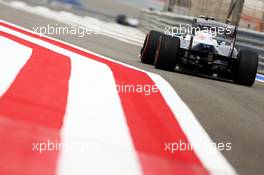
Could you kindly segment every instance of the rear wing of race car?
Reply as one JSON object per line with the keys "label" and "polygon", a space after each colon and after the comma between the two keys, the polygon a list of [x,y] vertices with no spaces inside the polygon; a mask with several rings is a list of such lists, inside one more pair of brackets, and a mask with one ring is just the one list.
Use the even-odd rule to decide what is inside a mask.
{"label": "rear wing of race car", "polygon": [[230,57],[232,57],[235,47],[237,31],[237,26],[220,22],[215,21],[214,18],[201,16],[201,17],[198,18],[194,18],[192,25],[192,29],[191,34],[192,32],[191,39],[189,49],[190,50],[191,50],[193,42],[193,37],[194,37],[196,32],[200,30],[209,30],[215,32],[220,35],[221,35],[221,37],[229,42],[230,42]]}
{"label": "rear wing of race car", "polygon": [[215,21],[214,18],[205,17],[195,18],[193,21],[193,28],[195,28],[197,30],[209,30],[214,31],[219,33],[225,37],[229,39],[232,39],[236,37],[236,29],[237,27],[233,25],[220,22]]}

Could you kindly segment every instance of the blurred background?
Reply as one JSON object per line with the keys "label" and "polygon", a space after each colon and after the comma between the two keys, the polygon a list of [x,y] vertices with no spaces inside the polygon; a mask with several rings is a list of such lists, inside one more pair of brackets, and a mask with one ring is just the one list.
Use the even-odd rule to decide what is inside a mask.
{"label": "blurred background", "polygon": [[[228,14],[232,7],[232,4],[236,2],[238,4],[234,7],[233,12],[233,19],[234,23],[238,23],[240,26],[258,31],[264,31],[264,0],[236,0],[238,1],[232,0],[118,0],[124,3],[133,5],[137,7],[153,8],[158,10],[162,9],[166,10],[171,2],[172,6],[172,12],[182,15],[193,16],[197,16],[202,15],[215,17],[216,19],[224,22],[227,18]],[[82,1],[86,2],[89,0],[84,0]]]}
{"label": "blurred background", "polygon": [[[140,10],[144,8],[149,8],[157,10],[165,11],[169,11],[180,15],[193,16],[197,16],[202,15],[214,17],[218,20],[225,22],[231,9],[232,13],[230,19],[232,23],[237,24],[241,27],[263,32],[264,30],[264,0],[96,0],[98,1],[92,0],[22,0],[30,4],[41,4],[45,3],[52,4],[52,8],[56,4],[61,3],[68,4],[69,8],[71,6],[78,7],[84,11],[79,11],[79,12],[107,20],[111,19],[115,19],[116,15],[120,14],[124,14],[129,17],[133,17],[137,18],[140,17]],[[233,8],[232,10],[233,3],[236,3]]]}
{"label": "blurred background", "polygon": [[[233,0],[179,0],[175,0],[175,4],[172,9],[174,13],[193,16],[197,16],[201,15],[210,16],[214,17],[219,20],[224,21],[226,20],[227,16],[232,5],[235,1]],[[264,0],[239,0],[237,1],[238,5],[238,9],[235,8],[233,13],[233,20],[239,20],[239,25],[242,27],[248,28],[259,31],[264,31]],[[238,19],[234,19],[235,18],[239,18],[240,16],[240,20]],[[241,7],[241,11],[239,11],[240,9]]]}
{"label": "blurred background", "polygon": [[[80,0],[87,10],[95,10],[108,15],[124,14],[135,17],[139,17],[140,13],[140,9],[145,8],[150,8],[158,10],[165,10],[170,11],[177,14],[191,16],[197,16],[202,15],[215,17],[216,19],[224,22],[226,19],[230,10],[232,9],[232,4],[237,3],[233,10],[233,15],[232,13],[231,19],[234,23],[238,23],[241,27],[247,28],[258,31],[264,31],[264,0],[200,0],[102,0],[98,1],[88,0]],[[109,5],[113,10],[109,11]],[[120,6],[121,3],[124,6]],[[128,10],[132,8],[134,10]]]}

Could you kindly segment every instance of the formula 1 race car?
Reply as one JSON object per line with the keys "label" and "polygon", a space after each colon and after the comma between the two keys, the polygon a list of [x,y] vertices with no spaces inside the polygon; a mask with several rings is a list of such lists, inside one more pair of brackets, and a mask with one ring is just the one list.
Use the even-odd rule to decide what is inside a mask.
{"label": "formula 1 race car", "polygon": [[139,23],[139,20],[136,18],[130,18],[125,15],[118,15],[116,18],[116,22],[119,24],[132,27],[138,27]]}
{"label": "formula 1 race car", "polygon": [[258,53],[248,50],[239,50],[235,47],[237,31],[237,27],[229,24],[218,22],[211,18],[205,17],[194,18],[190,32],[184,34],[174,33],[166,34],[156,31],[150,31],[147,35],[140,55],[142,63],[150,64],[154,64],[156,68],[171,71],[177,70],[180,71],[187,72],[209,76],[216,77],[220,79],[230,80],[240,85],[251,86],[254,84],[257,72],[258,62]]}

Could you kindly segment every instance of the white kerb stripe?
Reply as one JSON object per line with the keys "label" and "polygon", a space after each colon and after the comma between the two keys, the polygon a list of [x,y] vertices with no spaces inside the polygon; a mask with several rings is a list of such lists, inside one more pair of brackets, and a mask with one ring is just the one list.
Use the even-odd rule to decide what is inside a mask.
{"label": "white kerb stripe", "polygon": [[81,56],[75,56],[71,58],[71,74],[69,84],[69,91],[67,108],[63,127],[61,133],[62,141],[65,149],[60,154],[59,165],[57,174],[62,175],[70,175],[74,174],[83,175],[91,174],[102,175],[141,175],[140,165],[135,152],[121,104],[116,88],[115,80],[111,71],[107,65],[86,58]]}
{"label": "white kerb stripe", "polygon": [[0,83],[0,97],[5,93],[15,79],[17,75],[21,69],[26,63],[30,57],[32,53],[32,49],[22,45],[7,38],[0,36],[0,45],[1,43],[0,50],[0,76],[1,74]]}
{"label": "white kerb stripe", "polygon": [[195,152],[202,163],[209,172],[210,174],[215,175],[235,175],[236,173],[232,166],[230,165],[220,152],[213,147],[213,143],[209,136],[203,128],[190,110],[187,106],[181,99],[177,93],[172,89],[168,82],[167,82],[162,78],[158,75],[152,73],[148,73],[148,74],[156,84],[165,100],[174,114],[182,129],[186,135],[188,139],[193,146]]}

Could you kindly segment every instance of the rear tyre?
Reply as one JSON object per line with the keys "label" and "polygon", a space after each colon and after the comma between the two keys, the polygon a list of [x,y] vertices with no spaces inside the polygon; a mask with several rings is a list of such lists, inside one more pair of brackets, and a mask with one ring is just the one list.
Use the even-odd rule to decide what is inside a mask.
{"label": "rear tyre", "polygon": [[164,36],[160,36],[156,52],[155,56],[155,60],[154,62],[155,68],[164,70],[173,71],[174,71],[179,59],[178,51],[180,47],[180,39],[176,37],[176,38],[166,35],[162,35]]}
{"label": "rear tyre", "polygon": [[238,84],[247,86],[251,86],[254,84],[256,77],[258,65],[258,53],[248,50],[241,50],[238,55],[238,59],[239,59],[236,71],[234,77],[234,82]]}
{"label": "rear tyre", "polygon": [[163,35],[161,32],[154,31],[150,31],[147,35],[145,39],[145,41],[143,47],[141,51],[141,60],[143,63],[150,64],[154,64],[155,55],[158,41],[160,36]]}

